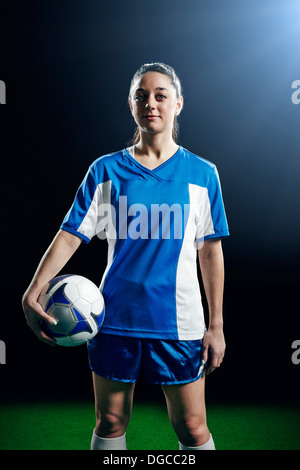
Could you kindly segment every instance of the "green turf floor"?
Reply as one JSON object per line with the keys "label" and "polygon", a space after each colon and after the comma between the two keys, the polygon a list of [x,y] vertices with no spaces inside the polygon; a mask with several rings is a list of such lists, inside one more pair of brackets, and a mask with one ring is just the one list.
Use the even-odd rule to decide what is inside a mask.
{"label": "green turf floor", "polygon": [[[0,450],[88,450],[94,423],[94,403],[83,402],[73,403],[53,402],[55,403],[40,403],[0,404]],[[213,435],[217,450],[300,450],[300,435],[299,431],[300,415],[300,407],[251,405],[208,405],[207,410],[209,427]],[[171,427],[165,407],[161,404],[145,403],[135,403],[131,421],[127,430],[127,445],[129,450],[178,450],[177,438]]]}

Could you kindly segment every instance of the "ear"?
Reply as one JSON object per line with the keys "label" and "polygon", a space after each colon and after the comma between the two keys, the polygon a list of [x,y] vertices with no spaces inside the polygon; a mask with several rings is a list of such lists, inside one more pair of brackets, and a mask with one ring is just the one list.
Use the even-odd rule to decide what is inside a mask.
{"label": "ear", "polygon": [[129,97],[128,101],[131,112],[132,113],[133,112],[133,108],[132,103],[130,98]]}
{"label": "ear", "polygon": [[178,98],[176,105],[175,115],[178,116],[179,116],[180,113],[183,107],[183,97],[181,96],[182,97]]}

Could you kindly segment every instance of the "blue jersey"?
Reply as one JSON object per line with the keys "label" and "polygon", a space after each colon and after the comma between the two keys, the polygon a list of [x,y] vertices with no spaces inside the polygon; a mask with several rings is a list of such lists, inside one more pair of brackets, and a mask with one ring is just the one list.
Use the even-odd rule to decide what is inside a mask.
{"label": "blue jersey", "polygon": [[91,165],[60,228],[78,236],[88,243],[93,236],[108,238],[108,255],[107,266],[103,275],[100,287],[105,300],[106,314],[101,331],[105,333],[148,338],[187,340],[201,339],[206,332],[197,269],[197,251],[204,240],[215,237],[221,238],[229,234],[218,174],[215,165],[179,146],[178,151],[169,159],[153,170],[144,167],[125,149],[99,158]]}

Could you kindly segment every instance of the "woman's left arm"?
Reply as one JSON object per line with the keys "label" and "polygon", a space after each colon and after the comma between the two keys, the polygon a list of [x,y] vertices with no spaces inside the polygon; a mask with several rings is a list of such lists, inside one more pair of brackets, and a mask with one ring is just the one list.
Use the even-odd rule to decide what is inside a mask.
{"label": "woman's left arm", "polygon": [[209,352],[210,355],[210,364],[206,374],[208,374],[220,366],[225,353],[225,341],[223,331],[223,302],[224,280],[224,261],[221,240],[217,239],[211,239],[204,241],[202,246],[198,251],[198,255],[203,283],[207,300],[209,312],[209,323],[208,328],[203,340],[203,361],[207,362]]}

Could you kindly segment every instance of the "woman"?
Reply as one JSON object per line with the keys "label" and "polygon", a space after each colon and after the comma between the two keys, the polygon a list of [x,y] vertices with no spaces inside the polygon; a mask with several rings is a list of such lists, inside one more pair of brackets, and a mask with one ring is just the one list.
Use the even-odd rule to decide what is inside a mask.
{"label": "woman", "polygon": [[[229,235],[217,171],[214,165],[176,144],[178,128],[177,119],[183,107],[183,101],[180,82],[173,68],[163,63],[144,64],[133,77],[130,88],[129,105],[137,127],[131,147],[99,158],[91,165],[59,232],[43,257],[31,283],[23,297],[23,306],[28,325],[40,339],[50,344],[55,342],[42,331],[40,323],[42,317],[50,323],[56,321],[43,311],[37,300],[44,285],[60,271],[82,242],[88,242],[94,235],[102,236],[104,229],[108,242],[108,262],[100,287],[106,303],[106,316],[100,333],[88,344],[89,360],[93,375],[96,409],[96,425],[92,436],[91,449],[126,449],[126,429],[130,419],[135,384],[142,370],[148,382],[162,385],[171,422],[179,440],[179,448],[183,450],[215,450],[214,441],[207,426],[204,394],[205,376],[204,369],[208,374],[220,366],[225,350],[223,331],[222,307],[224,272],[221,238]],[[196,266],[197,252],[209,308],[209,326],[205,328]],[[208,353],[211,361],[207,367]]]}

